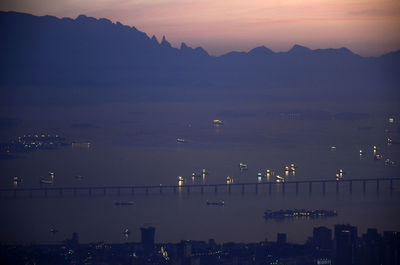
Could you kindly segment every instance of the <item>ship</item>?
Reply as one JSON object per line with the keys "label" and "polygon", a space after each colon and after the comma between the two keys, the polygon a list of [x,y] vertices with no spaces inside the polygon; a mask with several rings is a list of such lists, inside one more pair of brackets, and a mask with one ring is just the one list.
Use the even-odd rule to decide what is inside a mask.
{"label": "ship", "polygon": [[224,206],[224,204],[225,204],[223,200],[216,202],[211,202],[207,201],[206,203],[209,207],[211,205],[220,206]]}
{"label": "ship", "polygon": [[182,138],[177,138],[177,142],[180,143],[186,143],[186,140]]}
{"label": "ship", "polygon": [[40,182],[40,184],[44,184],[49,185],[53,184],[53,182],[54,181],[50,180],[41,179]]}
{"label": "ship", "polygon": [[23,182],[23,179],[22,178],[18,176],[14,176],[13,178],[13,182],[14,184],[18,184]]}
{"label": "ship", "polygon": [[241,162],[239,164],[239,168],[241,171],[246,170],[248,170],[248,168],[247,164],[245,164]]}
{"label": "ship", "polygon": [[342,170],[344,169],[339,169],[338,173],[336,175],[336,181],[338,181],[344,178],[344,175],[347,173]]}
{"label": "ship", "polygon": [[278,175],[276,177],[276,182],[285,182],[285,179],[282,177]]}
{"label": "ship", "polygon": [[213,124],[217,126],[219,126],[223,125],[223,121],[221,120],[215,119],[217,120],[213,120]]}
{"label": "ship", "polygon": [[115,204],[113,205],[120,206],[129,206],[134,205],[134,201],[117,201],[113,203]]}
{"label": "ship", "polygon": [[76,175],[75,178],[75,179],[79,180],[83,180],[84,177],[80,175]]}
{"label": "ship", "polygon": [[395,162],[389,159],[386,159],[385,161],[385,165],[389,165],[387,166],[391,165],[395,165]]}
{"label": "ship", "polygon": [[308,218],[312,219],[315,218],[332,217],[337,216],[338,213],[334,210],[311,210],[299,209],[295,209],[289,210],[291,209],[284,210],[280,209],[282,210],[275,211],[267,210],[264,214],[264,218],[267,219],[276,219],[280,220],[290,218]]}

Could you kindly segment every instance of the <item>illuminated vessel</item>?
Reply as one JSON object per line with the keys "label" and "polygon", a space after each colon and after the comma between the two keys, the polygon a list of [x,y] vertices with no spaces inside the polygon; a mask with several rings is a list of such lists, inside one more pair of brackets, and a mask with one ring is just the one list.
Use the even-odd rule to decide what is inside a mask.
{"label": "illuminated vessel", "polygon": [[215,119],[217,120],[213,120],[213,124],[216,125],[220,126],[223,125],[223,121],[221,120]]}
{"label": "illuminated vessel", "polygon": [[127,206],[134,205],[134,201],[116,201],[114,204],[114,205],[119,206]]}
{"label": "illuminated vessel", "polygon": [[248,168],[247,164],[245,164],[241,162],[239,164],[239,169],[243,171],[243,170],[247,170]]}
{"label": "illuminated vessel", "polygon": [[223,206],[225,205],[223,204],[225,204],[223,200],[221,201],[215,202],[211,202],[207,201],[206,204],[208,205]]}
{"label": "illuminated vessel", "polygon": [[45,184],[50,185],[54,183],[52,182],[54,181],[50,180],[41,179],[40,182],[40,184]]}
{"label": "illuminated vessel", "polygon": [[177,142],[180,143],[186,143],[186,140],[182,138],[177,138]]}
{"label": "illuminated vessel", "polygon": [[269,210],[264,213],[264,218],[267,219],[275,219],[296,218],[315,218],[328,217],[332,217],[337,216],[337,212],[334,210],[306,210],[304,209],[282,210],[274,211]]}
{"label": "illuminated vessel", "polygon": [[395,162],[389,159],[386,159],[385,161],[385,165],[394,165],[395,163]]}
{"label": "illuminated vessel", "polygon": [[284,177],[282,177],[278,175],[276,177],[276,182],[285,182],[285,181]]}

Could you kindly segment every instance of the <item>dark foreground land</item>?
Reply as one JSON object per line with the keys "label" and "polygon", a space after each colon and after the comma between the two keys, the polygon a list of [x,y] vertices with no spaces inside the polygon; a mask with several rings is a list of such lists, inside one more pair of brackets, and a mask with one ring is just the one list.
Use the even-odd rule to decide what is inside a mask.
{"label": "dark foreground land", "polygon": [[278,233],[276,242],[265,241],[257,243],[237,243],[231,242],[218,245],[212,238],[208,242],[202,241],[191,241],[187,240],[176,243],[154,243],[155,227],[141,227],[142,238],[140,243],[109,244],[102,242],[80,244],[78,234],[74,233],[71,239],[67,239],[59,244],[0,245],[0,264],[7,264],[183,264],[271,264],[308,264],[373,265],[378,264],[389,265],[400,264],[400,232],[386,231],[380,234],[374,229],[370,229],[359,238],[357,234],[357,227],[339,224],[334,226],[334,234],[332,238],[332,230],[326,227],[315,227],[311,236],[305,244],[297,244],[287,243],[286,233]]}

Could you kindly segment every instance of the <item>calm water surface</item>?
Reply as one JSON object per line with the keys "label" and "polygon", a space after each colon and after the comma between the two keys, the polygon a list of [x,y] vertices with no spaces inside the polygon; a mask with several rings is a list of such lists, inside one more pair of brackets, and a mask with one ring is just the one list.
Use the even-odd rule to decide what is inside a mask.
{"label": "calm water surface", "polygon": [[[384,161],[373,161],[373,145],[377,146],[378,152],[393,161],[400,162],[400,145],[387,146],[386,137],[400,140],[398,128],[399,110],[397,104],[302,104],[265,102],[252,104],[240,102],[223,103],[217,102],[126,104],[112,104],[81,107],[13,108],[3,109],[4,116],[21,119],[21,126],[1,129],[2,142],[23,134],[45,131],[62,135],[70,141],[91,141],[91,147],[40,151],[20,154],[18,159],[0,161],[1,175],[0,184],[2,188],[12,187],[12,175],[22,176],[23,180],[19,187],[40,187],[39,180],[50,171],[55,171],[54,187],[68,186],[135,185],[161,185],[177,184],[177,176],[183,176],[187,184],[193,183],[191,172],[199,174],[204,167],[208,173],[204,183],[225,183],[227,176],[233,177],[235,183],[257,181],[257,173],[270,169],[284,176],[284,167],[294,162],[297,174],[288,176],[288,181],[315,179],[334,179],[337,171],[341,168],[346,172],[345,178],[360,178],[399,177],[399,165],[385,166]],[[332,228],[335,223],[348,223],[358,226],[361,233],[369,227],[375,227],[381,230],[400,230],[400,212],[397,206],[400,201],[400,183],[396,183],[393,193],[389,194],[387,184],[382,184],[380,193],[376,194],[373,183],[367,186],[367,194],[363,196],[361,184],[353,184],[353,194],[349,195],[347,186],[342,184],[340,195],[335,194],[334,186],[327,186],[327,193],[324,197],[316,185],[310,197],[306,186],[300,188],[300,194],[296,196],[293,187],[288,186],[284,196],[278,188],[269,196],[267,186],[257,194],[250,188],[242,195],[239,187],[230,194],[222,191],[215,195],[211,190],[202,195],[197,191],[189,195],[184,191],[177,194],[122,196],[98,196],[33,198],[0,200],[1,211],[0,230],[1,242],[59,242],[76,230],[83,242],[98,241],[119,242],[140,240],[139,227],[146,224],[156,226],[156,241],[161,242],[175,242],[182,239],[205,240],[213,237],[219,242],[233,241],[256,242],[266,239],[275,241],[277,232],[287,232],[289,241],[302,243],[311,235],[313,227],[322,225]],[[312,220],[264,221],[263,211],[287,208],[336,209],[340,214],[333,218]],[[345,112],[369,114],[365,118],[343,119],[332,119],[319,114],[323,111],[332,115]],[[117,207],[113,204],[117,200],[135,200],[134,206]],[[212,207],[205,205],[207,201],[225,200],[225,207]],[[212,126],[212,119],[224,119],[224,126],[218,129]],[[237,167],[240,162],[248,163],[249,170],[241,173]],[[126,240],[121,232],[127,227],[132,231],[130,237]],[[396,117],[397,124],[389,124],[387,119],[392,116]],[[48,232],[54,227],[60,232],[53,236]],[[188,143],[178,144],[176,138],[184,138]],[[366,155],[360,158],[359,149],[365,150]],[[76,175],[84,176],[82,180],[75,179]],[[336,146],[336,151],[331,151],[330,146]],[[194,183],[203,183],[196,179]]]}

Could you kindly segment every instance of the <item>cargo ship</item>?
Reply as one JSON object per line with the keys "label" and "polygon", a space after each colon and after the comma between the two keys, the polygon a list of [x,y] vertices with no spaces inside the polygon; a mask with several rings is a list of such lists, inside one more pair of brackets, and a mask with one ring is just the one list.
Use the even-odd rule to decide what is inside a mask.
{"label": "cargo ship", "polygon": [[288,218],[308,218],[312,219],[317,218],[332,217],[337,216],[337,212],[334,210],[307,210],[303,209],[283,210],[282,209],[277,211],[273,211],[269,210],[264,213],[264,218],[267,219],[275,219],[280,220]]}
{"label": "cargo ship", "polygon": [[223,200],[221,201],[215,202],[211,202],[207,201],[206,203],[209,207],[211,205],[220,206],[224,206],[224,204],[225,204]]}
{"label": "cargo ship", "polygon": [[114,205],[119,206],[127,206],[134,205],[134,202],[132,201],[116,201],[114,204]]}

